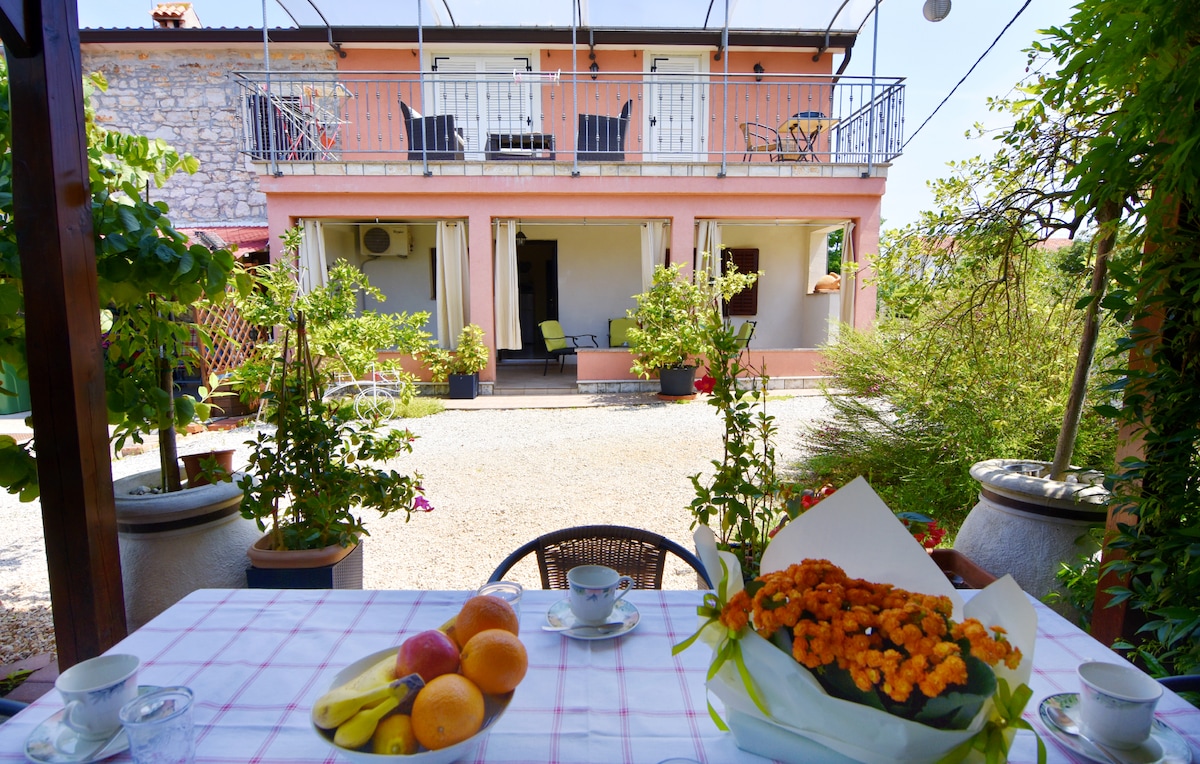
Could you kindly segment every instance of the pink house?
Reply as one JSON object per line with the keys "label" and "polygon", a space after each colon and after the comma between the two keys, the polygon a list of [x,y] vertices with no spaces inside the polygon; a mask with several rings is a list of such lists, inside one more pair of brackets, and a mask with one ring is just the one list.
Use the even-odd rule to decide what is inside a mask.
{"label": "pink house", "polygon": [[[538,26],[439,25],[427,17],[420,26],[311,26],[271,31],[265,68],[261,30],[183,29],[84,34],[85,52],[118,75],[133,43],[178,67],[199,48],[229,67],[223,110],[235,119],[239,140],[235,158],[213,157],[253,177],[273,242],[289,226],[305,226],[304,279],[316,284],[337,258],[359,265],[388,298],[378,310],[431,313],[429,332],[449,347],[465,322],[481,325],[493,354],[481,377],[485,392],[510,363],[541,356],[539,322],[556,317],[569,335],[595,335],[600,347],[581,351],[565,372],[584,392],[639,388],[625,347],[609,347],[609,320],[625,316],[659,262],[698,267],[702,253],[716,253],[764,274],[753,294],[741,295],[729,318],[757,322],[749,353],[765,363],[776,386],[807,386],[818,373],[819,349],[843,323],[867,327],[876,313],[873,287],[863,279],[877,245],[886,170],[902,142],[903,85],[897,79],[855,79],[837,74],[855,42],[861,17],[810,30],[681,28],[557,24]],[[817,290],[817,281],[828,272],[829,236],[841,232],[841,289]]]}

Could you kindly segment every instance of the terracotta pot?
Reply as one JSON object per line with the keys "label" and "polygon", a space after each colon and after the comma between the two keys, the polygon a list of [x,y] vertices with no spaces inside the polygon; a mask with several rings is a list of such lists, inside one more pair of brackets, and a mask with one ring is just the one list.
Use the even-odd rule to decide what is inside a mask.
{"label": "terracotta pot", "polygon": [[276,550],[270,548],[270,534],[261,537],[249,548],[247,555],[254,566],[261,569],[304,568],[321,567],[335,564],[351,553],[355,546],[342,547],[337,544],[314,550]]}
{"label": "terracotta pot", "polygon": [[247,552],[252,564],[245,572],[247,585],[251,588],[324,589],[363,589],[363,547],[361,542],[349,547],[332,546],[317,550],[273,550],[266,548],[269,544],[269,537],[263,536]]}
{"label": "terracotta pot", "polygon": [[215,460],[218,467],[228,474],[232,474],[232,467],[235,449],[225,449],[196,454],[185,455],[180,457],[184,467],[189,487],[207,486],[210,482],[203,473],[201,461]]}

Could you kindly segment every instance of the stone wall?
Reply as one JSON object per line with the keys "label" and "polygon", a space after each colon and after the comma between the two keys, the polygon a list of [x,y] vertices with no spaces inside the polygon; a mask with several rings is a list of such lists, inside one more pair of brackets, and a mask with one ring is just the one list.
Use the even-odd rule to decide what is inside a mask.
{"label": "stone wall", "polygon": [[[162,189],[150,189],[151,199],[168,202],[172,222],[178,227],[209,225],[264,225],[267,220],[266,198],[260,189],[258,176],[240,150],[243,142],[238,88],[231,73],[262,70],[262,51],[249,49],[151,49],[139,51],[121,51],[83,47],[82,54],[84,72],[101,72],[108,81],[108,92],[94,94],[97,122],[109,128],[166,140],[175,150],[192,154],[201,162],[197,174],[177,173]],[[272,70],[336,70],[335,55],[331,50],[271,50]]]}

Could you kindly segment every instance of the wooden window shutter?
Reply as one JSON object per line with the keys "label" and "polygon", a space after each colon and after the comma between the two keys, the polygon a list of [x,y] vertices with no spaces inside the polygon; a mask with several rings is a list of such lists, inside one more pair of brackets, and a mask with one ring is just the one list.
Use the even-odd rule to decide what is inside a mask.
{"label": "wooden window shutter", "polygon": [[[756,281],[752,286],[735,295],[725,304],[723,313],[727,316],[753,316],[758,314],[758,282]],[[756,273],[759,269],[759,250],[747,248],[741,249],[731,249],[727,248],[722,250],[722,273],[727,272],[727,264],[731,262],[735,265],[739,273]]]}

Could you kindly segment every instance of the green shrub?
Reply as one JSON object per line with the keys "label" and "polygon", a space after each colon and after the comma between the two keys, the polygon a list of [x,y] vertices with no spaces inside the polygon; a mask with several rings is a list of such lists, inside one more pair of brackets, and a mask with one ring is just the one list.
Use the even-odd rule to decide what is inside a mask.
{"label": "green shrub", "polygon": [[[897,257],[894,251],[879,259],[880,277],[904,308],[882,318],[872,332],[843,331],[836,343],[826,348],[827,397],[833,417],[810,428],[811,454],[801,466],[817,485],[827,480],[839,486],[861,473],[893,509],[926,512],[954,533],[976,499],[978,487],[968,474],[972,463],[990,458],[1052,459],[1079,343],[1081,312],[1072,308],[1082,291],[1081,279],[1068,279],[1050,256],[1030,249],[1021,265],[1020,289],[1010,284],[1003,290],[988,282],[982,260],[940,273],[937,288],[913,270],[910,257]],[[1104,469],[1113,462],[1116,428],[1089,409],[1084,414],[1073,462]]]}

